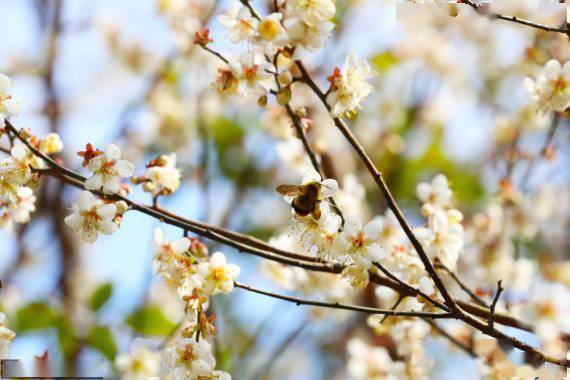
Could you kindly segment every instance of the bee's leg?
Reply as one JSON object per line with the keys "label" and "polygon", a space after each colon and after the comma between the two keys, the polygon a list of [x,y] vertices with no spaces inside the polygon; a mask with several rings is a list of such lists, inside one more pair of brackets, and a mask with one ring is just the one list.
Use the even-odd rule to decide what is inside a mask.
{"label": "bee's leg", "polygon": [[321,216],[321,210],[319,205],[317,203],[314,209],[311,213],[314,219],[319,220]]}

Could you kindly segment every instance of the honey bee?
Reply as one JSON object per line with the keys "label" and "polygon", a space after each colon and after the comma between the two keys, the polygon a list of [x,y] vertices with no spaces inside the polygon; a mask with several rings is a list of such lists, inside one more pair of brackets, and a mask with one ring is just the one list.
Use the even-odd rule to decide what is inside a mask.
{"label": "honey bee", "polygon": [[300,216],[306,216],[310,214],[317,220],[320,219],[321,215],[320,203],[323,199],[321,192],[321,183],[314,181],[301,185],[281,185],[276,188],[276,191],[283,195],[294,197],[291,203],[291,205],[296,214]]}

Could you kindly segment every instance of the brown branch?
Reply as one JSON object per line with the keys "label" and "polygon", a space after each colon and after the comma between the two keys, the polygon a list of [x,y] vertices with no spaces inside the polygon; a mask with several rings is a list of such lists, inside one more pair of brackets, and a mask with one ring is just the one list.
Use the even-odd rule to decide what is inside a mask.
{"label": "brown branch", "polygon": [[460,279],[456,273],[452,271],[444,265],[440,264],[436,264],[434,268],[444,270],[447,274],[451,276],[452,278],[464,292],[468,294],[472,300],[481,306],[487,307],[487,304],[478,296]]}
{"label": "brown branch", "polygon": [[525,187],[530,176],[538,159],[544,157],[550,146],[553,140],[561,120],[561,116],[557,113],[555,113],[552,122],[545,140],[538,154],[533,156],[529,161],[525,171],[522,177],[519,188],[522,189]]}
{"label": "brown branch", "polygon": [[494,324],[494,319],[495,309],[500,296],[504,289],[502,286],[502,280],[499,280],[497,284],[497,290],[494,298],[490,307],[490,312],[488,320],[488,324],[490,328],[493,328]]}
{"label": "brown branch", "polygon": [[[394,214],[409,240],[416,251],[426,270],[443,296],[445,303],[451,310],[455,317],[474,327],[485,334],[502,340],[534,357],[541,362],[547,361],[560,366],[569,366],[570,360],[557,358],[542,352],[531,346],[511,336],[509,336],[483,323],[467,313],[459,307],[446,288],[421,244],[414,234],[411,228],[385,182],[382,175],[378,170],[364,149],[342,119],[335,117],[333,119],[335,125],[344,136],[362,161],[380,189],[384,197],[388,207]],[[301,72],[304,80],[315,93],[323,103],[323,104],[330,113],[330,107],[326,101],[326,97],[313,80],[303,65],[301,61],[296,61],[297,66]]]}
{"label": "brown branch", "polygon": [[435,319],[445,319],[452,318],[453,314],[451,313],[438,313],[415,311],[399,311],[387,309],[382,309],[353,305],[348,305],[337,303],[332,303],[308,300],[284,295],[263,290],[252,287],[238,282],[234,282],[235,287],[266,296],[294,303],[298,306],[303,305],[314,306],[335,309],[355,311],[368,314],[376,314],[392,316],[411,317],[417,317]]}
{"label": "brown branch", "polygon": [[561,33],[570,36],[570,29],[567,25],[566,29],[546,25],[524,19],[514,16],[503,15],[495,12],[489,12],[484,5],[476,4],[470,0],[459,0],[458,3],[463,3],[469,6],[473,9],[478,13],[491,19],[497,19],[531,27],[537,29],[549,32]]}
{"label": "brown branch", "polygon": [[[193,232],[210,239],[219,241],[229,246],[235,247],[241,252],[248,252],[266,259],[311,270],[333,273],[339,273],[344,267],[339,264],[311,262],[284,257],[271,252],[249,246],[235,241],[223,235],[201,227],[190,221],[172,217],[163,213],[158,209],[136,203],[121,195],[107,196],[107,199],[125,201],[132,209],[146,214],[165,223]],[[488,335],[505,341],[514,347],[518,348],[535,357],[539,361],[544,362],[546,361],[561,366],[569,366],[569,360],[559,359],[542,352],[531,346],[501,332],[474,318],[457,307],[450,313],[430,313],[439,317],[446,314],[451,318],[459,319],[482,332]],[[84,177],[60,165],[38,150],[25,139],[21,138],[13,125],[8,120],[6,124],[9,131],[18,138],[37,156],[43,159],[54,171],[45,173],[79,188],[83,188]],[[383,278],[373,274],[370,281],[387,286],[413,296],[416,291],[404,287],[390,279]],[[106,197],[102,192],[92,192],[101,197]],[[307,301],[316,306],[325,306],[311,301]],[[372,313],[369,307],[367,311],[360,311]],[[345,309],[352,306],[343,305]],[[393,309],[387,312],[394,313]],[[422,316],[416,312],[416,316]],[[376,308],[374,313],[378,313]]]}
{"label": "brown branch", "polygon": [[[383,177],[362,146],[341,118],[335,116],[333,119],[335,125],[347,140],[362,161],[373,178],[381,191],[388,207],[392,211],[421,260],[425,268],[443,297],[447,306],[452,310],[456,310],[457,306],[438,275],[422,245],[416,237],[385,182]],[[330,113],[330,107],[326,100],[326,96],[315,83],[301,61],[296,61],[297,66],[301,72],[304,80],[315,93]]]}
{"label": "brown branch", "polygon": [[[135,209],[167,224],[175,226],[184,230],[186,236],[189,231],[238,249],[241,252],[251,253],[262,258],[288,265],[296,266],[309,270],[338,274],[343,270],[344,266],[334,263],[322,262],[308,256],[278,249],[257,238],[197,221],[186,219],[161,208],[153,209],[151,207],[137,204]],[[80,189],[84,189],[83,183],[86,178],[60,165],[39,151],[25,140],[22,140],[24,144],[49,165],[51,170],[42,170],[43,174],[55,177],[64,182]],[[414,297],[418,296],[418,290],[400,281],[391,274],[392,278],[383,277],[371,272],[370,281],[375,284],[388,287],[402,295]],[[532,326],[508,315],[495,313],[495,322],[526,331],[533,332]],[[489,309],[459,300],[455,300],[460,307],[471,314],[486,319],[489,315]],[[7,121],[10,137],[17,136],[17,131],[14,126]],[[124,197],[117,196],[113,197],[106,196],[115,200],[124,200],[132,207],[135,203]],[[443,305],[434,304],[443,310],[449,310]],[[101,192],[92,192],[101,197],[106,197]]]}

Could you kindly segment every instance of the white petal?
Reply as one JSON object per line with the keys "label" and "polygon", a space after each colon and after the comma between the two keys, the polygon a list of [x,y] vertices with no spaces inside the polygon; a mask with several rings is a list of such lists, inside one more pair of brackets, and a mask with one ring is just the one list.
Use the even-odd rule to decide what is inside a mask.
{"label": "white petal", "polygon": [[83,191],[80,195],[77,204],[80,211],[87,211],[91,209],[95,204],[96,199],[95,198],[95,197],[91,192],[87,191]]}
{"label": "white petal", "polygon": [[164,233],[162,229],[157,227],[157,228],[154,229],[153,234],[153,243],[159,246],[163,245],[165,242]]}
{"label": "white petal", "polygon": [[373,220],[368,223],[364,228],[364,237],[367,239],[374,240],[378,239],[378,238],[383,227],[383,225],[382,221],[378,220]]}
{"label": "white petal", "polygon": [[561,71],[561,66],[560,62],[554,59],[551,59],[546,63],[544,67],[544,71],[543,71],[545,76],[550,79],[553,79],[559,76]]}
{"label": "white petal", "polygon": [[375,243],[368,246],[367,251],[370,258],[372,262],[378,262],[386,257],[385,252],[378,244]]}
{"label": "white petal", "polygon": [[103,192],[109,194],[115,194],[119,192],[121,186],[120,179],[116,177],[114,177],[110,179],[103,185]]}
{"label": "white petal", "polygon": [[75,230],[77,230],[82,226],[84,218],[78,213],[73,213],[65,218],[64,221],[68,226]]}
{"label": "white petal", "polygon": [[361,221],[359,217],[355,215],[350,215],[345,221],[344,232],[348,235],[353,235],[361,231],[362,225]]}
{"label": "white petal", "polygon": [[133,175],[134,171],[134,164],[126,160],[119,160],[114,166],[115,168],[118,172],[121,177],[129,177]]}
{"label": "white petal", "polygon": [[94,175],[87,179],[84,184],[85,189],[90,190],[99,190],[103,185],[103,176],[100,174],[94,174]]}
{"label": "white petal", "polygon": [[217,252],[213,254],[210,259],[210,263],[215,266],[222,266],[226,265],[227,262],[224,254],[220,252]]}
{"label": "white petal", "polygon": [[180,254],[184,253],[190,246],[190,240],[187,238],[181,238],[172,242],[172,248],[175,253]]}
{"label": "white petal", "polygon": [[305,184],[311,182],[319,182],[321,181],[321,177],[320,174],[313,169],[312,169],[305,173],[305,174],[302,179],[302,183]]}
{"label": "white petal", "polygon": [[105,220],[110,219],[111,219],[115,216],[116,212],[116,205],[114,204],[105,204],[97,207],[97,212],[100,217]]}
{"label": "white petal", "polygon": [[120,159],[121,157],[121,151],[119,147],[113,144],[110,144],[105,152],[105,158],[109,161],[116,161]]}
{"label": "white petal", "polygon": [[239,267],[237,265],[233,264],[228,264],[227,267],[228,272],[232,278],[234,278],[238,277],[241,271]]}
{"label": "white petal", "polygon": [[422,292],[428,295],[432,295],[435,291],[434,284],[431,279],[427,276],[422,276],[418,282],[419,288]]}
{"label": "white petal", "polygon": [[0,93],[7,93],[10,89],[12,85],[10,78],[8,76],[1,74],[0,75]]}
{"label": "white petal", "polygon": [[118,225],[115,223],[111,221],[102,221],[99,226],[99,230],[104,234],[108,235],[112,234],[118,230]]}
{"label": "white petal", "polygon": [[417,185],[416,189],[416,193],[418,197],[421,201],[426,201],[429,197],[431,193],[431,185],[430,185],[426,183],[421,183]]}
{"label": "white petal", "polygon": [[12,157],[19,161],[23,161],[25,160],[27,155],[27,151],[26,147],[22,144],[17,144],[11,149],[10,153]]}
{"label": "white petal", "polygon": [[333,179],[327,179],[321,182],[322,187],[321,192],[323,197],[330,197],[334,195],[338,190],[339,187],[337,181]]}

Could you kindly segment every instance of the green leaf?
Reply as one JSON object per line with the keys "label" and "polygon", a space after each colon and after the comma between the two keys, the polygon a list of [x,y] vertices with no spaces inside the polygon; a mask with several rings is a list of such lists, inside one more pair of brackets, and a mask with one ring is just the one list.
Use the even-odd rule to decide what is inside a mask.
{"label": "green leaf", "polygon": [[90,310],[97,311],[108,301],[112,294],[113,290],[113,283],[105,283],[96,290],[94,292],[91,297],[89,304]]}
{"label": "green leaf", "polygon": [[19,309],[16,314],[16,322],[17,330],[19,333],[53,327],[55,327],[59,318],[59,312],[46,303],[42,302],[33,302]]}
{"label": "green leaf", "polygon": [[224,118],[217,118],[210,126],[212,137],[219,151],[224,152],[228,149],[237,145],[240,145],[245,134],[245,128],[238,123],[230,119]]}
{"label": "green leaf", "polygon": [[114,336],[109,327],[105,326],[94,326],[89,332],[87,337],[87,341],[88,345],[98,350],[107,358],[113,362],[117,353],[117,347]]}
{"label": "green leaf", "polygon": [[67,317],[63,316],[58,320],[56,327],[59,345],[65,357],[69,357],[76,353],[79,348],[79,343],[74,331],[73,326]]}
{"label": "green leaf", "polygon": [[166,317],[163,311],[158,306],[146,306],[129,315],[126,320],[126,323],[137,332],[146,335],[169,335],[176,326],[176,324]]}

